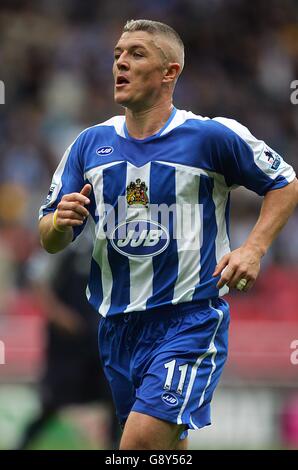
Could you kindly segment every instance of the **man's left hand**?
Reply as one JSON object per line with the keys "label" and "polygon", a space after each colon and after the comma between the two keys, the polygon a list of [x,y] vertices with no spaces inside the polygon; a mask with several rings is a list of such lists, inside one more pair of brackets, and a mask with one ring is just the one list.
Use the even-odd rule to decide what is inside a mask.
{"label": "man's left hand", "polygon": [[242,291],[247,291],[254,285],[260,270],[260,262],[261,256],[256,249],[243,246],[225,255],[218,264],[213,274],[213,278],[221,274],[221,276],[217,284],[217,288],[221,288],[225,285],[231,288],[235,288],[241,279],[245,279],[247,282]]}

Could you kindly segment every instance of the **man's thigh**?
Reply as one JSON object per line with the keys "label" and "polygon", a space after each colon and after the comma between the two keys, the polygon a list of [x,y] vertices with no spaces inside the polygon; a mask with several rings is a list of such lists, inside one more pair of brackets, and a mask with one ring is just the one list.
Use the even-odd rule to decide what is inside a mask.
{"label": "man's thigh", "polygon": [[185,450],[187,447],[187,439],[180,440],[180,436],[184,429],[184,425],[178,425],[155,418],[151,416],[135,412],[131,412],[126,422],[120,445],[120,450]]}

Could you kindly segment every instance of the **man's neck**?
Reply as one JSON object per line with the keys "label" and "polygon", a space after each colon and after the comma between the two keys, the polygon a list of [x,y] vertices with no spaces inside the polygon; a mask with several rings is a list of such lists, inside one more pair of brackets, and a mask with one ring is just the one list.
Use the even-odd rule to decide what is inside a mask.
{"label": "man's neck", "polygon": [[173,109],[173,105],[171,101],[166,102],[157,104],[147,109],[139,111],[136,111],[126,108],[126,124],[127,130],[130,136],[136,139],[144,139],[151,136],[156,134],[162,128],[169,118]]}

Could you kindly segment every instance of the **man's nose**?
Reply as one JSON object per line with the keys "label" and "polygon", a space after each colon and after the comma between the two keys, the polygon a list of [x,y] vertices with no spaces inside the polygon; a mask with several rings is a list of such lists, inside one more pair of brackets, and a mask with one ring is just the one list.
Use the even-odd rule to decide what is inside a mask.
{"label": "man's nose", "polygon": [[117,68],[120,70],[128,70],[129,68],[129,63],[125,55],[126,54],[121,54],[117,60],[116,63]]}

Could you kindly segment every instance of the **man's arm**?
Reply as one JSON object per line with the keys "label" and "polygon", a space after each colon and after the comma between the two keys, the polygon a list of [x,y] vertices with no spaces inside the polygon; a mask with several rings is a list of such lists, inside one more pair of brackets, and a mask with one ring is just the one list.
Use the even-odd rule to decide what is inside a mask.
{"label": "man's arm", "polygon": [[83,188],[80,193],[73,193],[64,195],[59,203],[55,212],[47,215],[42,218],[39,223],[39,228],[41,244],[44,249],[50,253],[55,253],[64,249],[73,239],[73,227],[82,225],[85,219],[89,214],[88,210],[83,206],[90,203],[88,197],[91,191],[91,184],[86,184]]}
{"label": "man's arm", "polygon": [[247,291],[252,287],[260,271],[260,262],[261,258],[267,251],[273,241],[286,223],[298,203],[298,181],[295,177],[295,180],[283,188],[270,191],[265,195],[258,220],[247,239],[241,247],[224,256],[219,262],[213,275],[215,277],[221,274],[222,275],[216,287],[221,288],[226,284],[230,287],[235,287],[242,277],[248,281],[245,288],[242,290]]}

